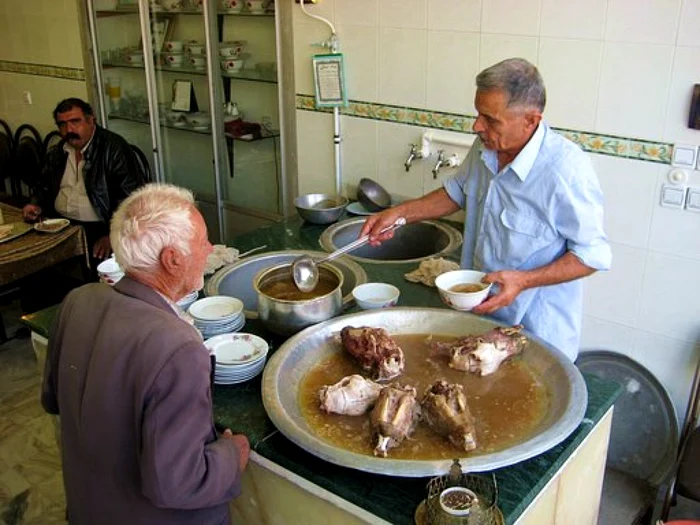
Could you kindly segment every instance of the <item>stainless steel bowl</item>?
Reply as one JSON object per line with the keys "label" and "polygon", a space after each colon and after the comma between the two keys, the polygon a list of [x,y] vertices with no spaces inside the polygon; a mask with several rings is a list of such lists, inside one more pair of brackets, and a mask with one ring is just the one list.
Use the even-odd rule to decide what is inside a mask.
{"label": "stainless steel bowl", "polygon": [[254,288],[258,295],[258,317],[269,330],[282,335],[291,335],[307,327],[329,319],[341,313],[343,303],[342,288],[344,278],[342,272],[330,264],[320,264],[319,269],[320,279],[330,279],[337,283],[331,292],[310,299],[294,300],[288,300],[271,297],[260,290],[266,283],[288,276],[291,283],[291,269],[290,264],[286,263],[268,268],[258,273],[254,279]]}
{"label": "stainless steel bowl", "polygon": [[349,202],[347,198],[339,195],[325,194],[303,194],[296,198],[294,203],[297,211],[301,218],[306,221],[315,224],[329,224],[338,220],[343,213]]}
{"label": "stainless steel bowl", "polygon": [[391,206],[391,196],[383,187],[374,181],[368,178],[362,178],[359,183],[357,190],[357,197],[360,203],[370,212],[378,212]]}

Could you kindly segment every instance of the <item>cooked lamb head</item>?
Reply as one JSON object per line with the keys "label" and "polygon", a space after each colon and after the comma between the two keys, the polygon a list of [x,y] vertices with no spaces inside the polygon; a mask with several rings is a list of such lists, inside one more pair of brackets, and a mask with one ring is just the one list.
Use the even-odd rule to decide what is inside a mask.
{"label": "cooked lamb head", "polygon": [[469,409],[462,385],[454,384],[439,380],[432,385],[426,392],[421,402],[421,410],[422,416],[429,426],[438,434],[449,439],[451,443],[457,447],[469,452],[477,447],[475,427],[475,420]]}
{"label": "cooked lamb head", "polygon": [[521,334],[522,324],[512,327],[497,327],[483,334],[467,336],[450,343],[437,345],[438,348],[449,348],[451,355],[449,366],[456,369],[472,372],[484,376],[494,373],[505,360],[520,353],[527,342],[526,337]]}
{"label": "cooked lamb head", "polygon": [[416,398],[417,394],[416,389],[410,386],[390,385],[383,388],[380,393],[371,415],[371,423],[373,434],[376,438],[376,445],[373,455],[386,457],[388,450],[400,444],[404,439],[412,434],[420,416],[420,408]]}
{"label": "cooked lamb head", "polygon": [[341,340],[344,347],[375,380],[386,380],[391,379],[401,374],[404,368],[404,355],[402,350],[390,336],[386,330],[381,328],[347,326],[341,330]]}
{"label": "cooked lamb head", "polygon": [[343,378],[334,385],[323,386],[319,391],[320,405],[321,410],[330,413],[345,415],[361,415],[367,413],[376,401],[383,386],[357,374],[354,374]]}

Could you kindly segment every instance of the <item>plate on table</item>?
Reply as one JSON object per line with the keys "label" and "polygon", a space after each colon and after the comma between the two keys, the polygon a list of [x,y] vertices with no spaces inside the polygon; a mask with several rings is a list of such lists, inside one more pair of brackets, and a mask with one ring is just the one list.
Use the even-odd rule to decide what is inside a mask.
{"label": "plate on table", "polygon": [[26,233],[32,229],[31,225],[21,222],[15,222],[13,223],[0,225],[0,243],[6,242],[16,238]]}
{"label": "plate on table", "polygon": [[215,321],[230,320],[234,318],[243,311],[243,303],[239,300],[233,297],[223,296],[214,296],[198,300],[193,303],[188,310],[190,314],[198,320],[207,321]]}
{"label": "plate on table", "polygon": [[204,345],[216,356],[216,364],[233,365],[242,365],[254,362],[265,357],[269,348],[265,340],[253,334],[241,333],[219,335],[207,340]]}
{"label": "plate on table", "polygon": [[346,208],[347,212],[356,215],[371,215],[375,213],[368,210],[358,201],[349,204]]}
{"label": "plate on table", "polygon": [[34,230],[44,233],[57,233],[61,231],[70,225],[70,220],[63,218],[59,218],[55,219],[47,219],[39,223],[34,224]]}

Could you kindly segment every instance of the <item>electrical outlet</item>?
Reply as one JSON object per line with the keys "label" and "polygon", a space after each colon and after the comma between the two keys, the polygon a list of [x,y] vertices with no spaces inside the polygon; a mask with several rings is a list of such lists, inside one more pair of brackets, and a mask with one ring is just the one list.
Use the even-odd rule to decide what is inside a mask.
{"label": "electrical outlet", "polygon": [[24,103],[28,105],[32,105],[32,97],[30,92],[28,91],[23,91],[22,98]]}

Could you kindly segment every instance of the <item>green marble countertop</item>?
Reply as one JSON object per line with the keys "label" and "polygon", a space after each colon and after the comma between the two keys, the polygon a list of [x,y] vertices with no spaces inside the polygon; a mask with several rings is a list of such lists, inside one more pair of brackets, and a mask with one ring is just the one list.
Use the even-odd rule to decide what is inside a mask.
{"label": "green marble countertop", "polygon": [[[414,524],[414,510],[425,496],[428,478],[397,478],[367,473],[337,466],[317,458],[295,445],[277,431],[265,413],[260,393],[261,375],[254,379],[239,385],[214,387],[214,419],[218,424],[246,434],[250,439],[252,447],[261,455],[381,518],[396,524]],[[588,405],[584,419],[577,429],[561,443],[545,453],[524,462],[495,471],[499,489],[499,505],[504,515],[506,524],[513,524],[585,438],[593,427],[612,405],[622,389],[617,383],[602,380],[594,376],[584,375],[588,391]],[[306,224],[298,220],[289,220],[236,237],[233,245],[242,252],[266,244],[268,251],[287,249],[321,250],[318,239],[325,227]],[[399,287],[402,293],[398,304],[402,306],[443,307],[436,290],[423,285],[410,283],[403,278],[403,274],[416,268],[417,264],[373,264],[362,264],[370,281],[388,282]],[[50,324],[56,313],[57,305],[23,318],[24,323],[37,333],[47,337]],[[265,337],[272,353],[284,342],[284,338],[268,333],[258,320],[248,320],[243,330]],[[358,310],[354,305],[346,313]]]}

